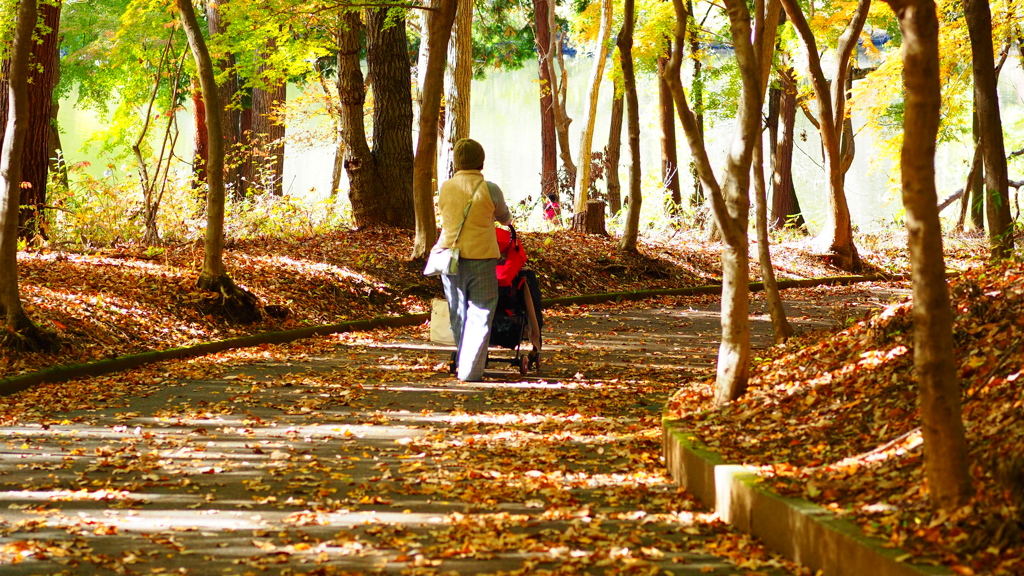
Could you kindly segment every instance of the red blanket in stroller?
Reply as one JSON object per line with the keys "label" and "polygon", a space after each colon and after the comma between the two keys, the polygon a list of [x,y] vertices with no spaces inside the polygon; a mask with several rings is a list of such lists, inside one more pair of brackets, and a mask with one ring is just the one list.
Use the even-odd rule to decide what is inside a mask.
{"label": "red blanket in stroller", "polygon": [[527,261],[527,256],[518,240],[514,228],[507,230],[500,228],[496,228],[496,236],[501,254],[497,266],[497,276],[499,286],[510,286]]}

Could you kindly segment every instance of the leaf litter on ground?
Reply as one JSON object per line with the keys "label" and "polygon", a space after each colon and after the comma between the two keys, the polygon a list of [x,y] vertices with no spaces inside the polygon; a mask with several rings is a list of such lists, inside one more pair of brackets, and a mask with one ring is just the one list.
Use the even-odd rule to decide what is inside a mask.
{"label": "leaf litter on ground", "polygon": [[955,350],[975,495],[970,505],[950,515],[932,512],[923,472],[923,449],[913,363],[914,349],[911,301],[894,304],[837,332],[811,333],[757,354],[764,358],[754,365],[747,395],[719,409],[711,406],[712,381],[681,388],[671,399],[666,412],[729,462],[744,463],[763,477],[766,485],[780,494],[806,498],[859,524],[864,532],[908,552],[907,561],[950,566],[957,574],[1024,574],[1024,394],[1020,380],[1024,364],[1024,264],[1007,263],[972,268],[951,281]]}

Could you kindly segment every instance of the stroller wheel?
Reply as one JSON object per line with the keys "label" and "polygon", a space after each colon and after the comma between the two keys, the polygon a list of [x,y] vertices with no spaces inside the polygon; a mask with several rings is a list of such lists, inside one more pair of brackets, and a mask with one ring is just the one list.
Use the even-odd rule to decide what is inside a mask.
{"label": "stroller wheel", "polygon": [[520,375],[525,376],[528,371],[528,367],[530,362],[527,356],[520,357],[519,368]]}

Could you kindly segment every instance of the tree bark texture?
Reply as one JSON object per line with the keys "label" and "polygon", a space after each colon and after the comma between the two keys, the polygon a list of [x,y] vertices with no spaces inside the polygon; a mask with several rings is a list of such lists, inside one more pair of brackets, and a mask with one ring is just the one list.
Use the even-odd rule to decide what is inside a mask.
{"label": "tree bark texture", "polygon": [[830,84],[822,71],[820,58],[814,35],[796,0],[782,0],[789,20],[794,24],[807,49],[812,83],[819,106],[818,124],[825,153],[825,171],[827,179],[829,208],[826,212],[826,222],[816,241],[818,250],[825,254],[832,264],[844,270],[854,271],[860,268],[860,260],[853,238],[853,232],[849,209],[845,194],[842,162],[841,138],[844,127],[846,103],[846,78],[849,72],[849,62],[870,7],[870,0],[860,0],[850,23],[839,38],[836,53],[836,68]]}
{"label": "tree bark texture", "polygon": [[[554,99],[552,77],[544,50],[538,49],[538,64],[540,83],[541,155],[541,178],[540,187],[544,199],[553,194],[558,198],[557,145],[555,126]],[[548,23],[549,0],[534,0],[535,28],[537,48],[551,46],[551,30]]]}
{"label": "tree bark texture", "polygon": [[472,49],[472,27],[473,9],[472,0],[458,0],[459,4],[455,21],[447,49],[447,56],[444,83],[445,100],[444,135],[439,177],[443,180],[450,178],[455,174],[454,157],[454,143],[460,139],[470,137],[471,85],[473,72]]}
{"label": "tree bark texture", "polygon": [[941,106],[938,43],[938,22],[934,0],[886,0],[897,15],[903,36],[904,81],[905,89],[904,141],[901,153],[902,193],[909,236],[908,242],[912,267],[915,372],[918,382],[924,444],[925,473],[933,504],[938,508],[951,512],[967,502],[972,494],[968,456],[961,413],[961,393],[953,349],[951,308],[946,280],[935,184],[934,159]]}
{"label": "tree bark texture", "polygon": [[572,229],[589,234],[608,236],[607,235],[605,220],[606,203],[596,200],[590,200],[583,211],[573,214]]}
{"label": "tree bark texture", "polygon": [[[985,230],[985,201],[984,166],[981,158],[978,158],[978,168],[973,178],[969,180],[970,213],[971,230]],[[973,117],[972,128],[972,136],[975,147],[978,148],[982,146],[980,126],[978,120],[976,106]]]}
{"label": "tree bark texture", "polygon": [[964,0],[964,12],[970,38],[973,64],[974,98],[983,148],[984,177],[986,192],[986,214],[988,221],[991,257],[995,259],[1010,257],[1014,244],[1008,188],[1008,174],[999,107],[992,35],[992,20],[988,0]]}
{"label": "tree bark texture", "polygon": [[[675,111],[671,93],[667,83],[664,78],[665,70],[668,60],[668,55],[657,58],[658,76],[659,116],[661,130],[661,172],[663,185],[669,193],[675,210],[681,207],[682,202],[679,177],[679,172],[675,126]],[[668,50],[671,51],[671,41],[668,41]]]}
{"label": "tree bark texture", "polygon": [[[226,54],[217,63],[218,69],[226,74],[225,80],[218,86],[218,99],[222,108],[221,114],[221,131],[225,140],[224,147],[224,188],[236,199],[244,198],[246,192],[242,172],[239,149],[243,140],[241,112],[240,104],[237,100],[239,96],[239,82],[237,73],[233,72],[236,57],[232,54]],[[206,12],[209,36],[213,38],[226,31],[219,6],[230,0],[206,3]]]}
{"label": "tree bark texture", "polygon": [[550,40],[547,46],[539,46],[539,52],[543,52],[542,59],[547,64],[552,96],[552,101],[555,120],[555,132],[566,181],[563,188],[570,191],[575,189],[577,174],[577,168],[573,161],[569,141],[569,126],[572,121],[567,115],[566,107],[567,97],[567,75],[562,55],[562,36],[558,31],[555,16],[555,1],[547,2],[547,25],[550,32]]}
{"label": "tree bark texture", "polygon": [[375,200],[376,207],[388,224],[412,230],[416,224],[413,204],[413,173],[414,153],[412,145],[412,122],[413,118],[410,64],[405,22],[402,18],[388,24],[388,9],[380,8],[367,11],[367,68],[373,88],[374,100],[373,135],[373,150],[378,170],[385,185],[385,196]]}
{"label": "tree bark texture", "polygon": [[[755,206],[755,227],[759,262],[762,274],[765,293],[773,328],[773,338],[775,343],[785,342],[795,332],[788,322],[776,279],[770,253],[767,216],[767,197],[763,158],[763,139],[759,128],[752,154],[752,171],[754,178]],[[775,49],[780,7],[779,0],[771,0],[766,7],[763,0],[755,2],[756,15],[755,19],[754,46],[760,75],[758,81],[758,95],[762,100],[770,77],[772,57]]]}
{"label": "tree bark texture", "polygon": [[610,213],[613,215],[618,214],[622,207],[621,196],[621,187],[618,170],[621,156],[621,140],[624,111],[624,93],[617,87],[613,96],[610,118],[609,140],[605,155],[606,165],[605,169],[607,185],[607,194]]}
{"label": "tree bark texture", "polygon": [[795,191],[792,174],[792,161],[795,142],[795,120],[797,107],[796,98],[796,86],[791,69],[783,67],[780,71],[781,86],[779,107],[780,135],[775,151],[776,158],[773,170],[771,225],[773,229],[780,230],[789,225],[799,228],[803,227],[805,223]]}
{"label": "tree bark texture", "polygon": [[[693,104],[693,112],[697,129],[703,140],[704,128],[704,101],[703,97],[704,87],[703,65],[700,54],[700,29],[693,11],[691,0],[686,0],[686,18],[685,39],[688,43],[688,54],[693,67],[693,75],[691,83],[691,93]],[[702,229],[707,222],[706,212],[704,207],[706,199],[698,169],[695,161],[691,160],[690,171],[693,181],[693,191],[690,197],[690,204],[695,213],[695,224]],[[676,33],[676,43],[680,42],[680,37]],[[674,72],[678,77],[681,70]]]}
{"label": "tree bark texture", "polygon": [[19,221],[19,236],[28,240],[37,235],[45,237],[45,221],[46,189],[50,164],[50,137],[52,132],[51,115],[53,104],[53,91],[56,85],[59,65],[58,46],[61,9],[62,2],[37,4],[41,26],[36,29],[37,39],[32,45],[32,53],[29,68],[28,93],[28,124],[24,144],[21,174],[21,207]]}
{"label": "tree bark texture", "polygon": [[209,151],[209,139],[205,104],[202,91],[196,80],[193,79],[191,94],[194,112],[195,127],[193,165],[193,174],[196,184],[206,182]]}
{"label": "tree bark texture", "polygon": [[637,252],[637,245],[642,198],[640,186],[641,179],[640,131],[637,89],[632,52],[635,21],[635,0],[625,0],[622,27],[619,33],[616,44],[619,50],[621,67],[623,72],[624,94],[626,107],[627,133],[630,152],[629,183],[627,213],[622,235],[618,247],[623,252]]}
{"label": "tree bark texture", "polygon": [[[266,86],[252,88],[252,139],[255,145],[251,153],[255,156],[255,184],[261,192],[279,196],[283,196],[283,175],[285,144],[285,124],[277,119],[278,110],[286,103],[286,84],[282,79],[267,77],[267,66],[260,66],[258,74],[264,75]],[[269,43],[266,49],[271,50],[276,49],[275,43]]]}
{"label": "tree bark texture", "polygon": [[613,10],[613,4],[611,0],[601,0],[601,13],[600,28],[598,34],[596,50],[587,91],[584,109],[585,117],[585,123],[581,133],[578,153],[575,206],[574,213],[583,212],[586,208],[586,204],[590,197],[593,136],[596,120],[600,87],[608,54],[608,44],[611,34]]}
{"label": "tree bark texture", "polygon": [[207,223],[204,242],[204,260],[200,278],[200,288],[227,274],[223,262],[224,205],[225,199],[224,168],[225,139],[223,131],[222,110],[219,90],[215,81],[212,61],[190,0],[176,0],[185,31],[195,60],[207,118],[208,148],[207,171]]}
{"label": "tree bark texture", "polygon": [[686,13],[681,0],[673,0],[677,20],[673,53],[666,76],[700,178],[711,199],[713,214],[723,237],[722,265],[723,271],[722,306],[722,341],[719,351],[716,379],[715,403],[723,404],[740,397],[746,390],[749,377],[750,360],[748,243],[747,239],[750,171],[754,145],[760,134],[760,68],[751,40],[750,14],[746,4],[739,0],[729,0],[725,2],[742,85],[735,136],[727,158],[724,184],[720,186],[714,174],[695,116],[687,103],[679,75],[682,58],[681,46],[685,33]]}
{"label": "tree bark texture", "polygon": [[225,192],[224,176],[225,138],[223,132],[223,110],[218,87],[215,81],[213,64],[192,5],[191,0],[176,0],[178,10],[195,61],[208,119],[207,127],[209,138],[207,173],[208,179],[207,204],[207,223],[204,241],[204,260],[197,284],[199,288],[218,293],[220,308],[230,320],[242,323],[249,323],[259,320],[263,315],[257,297],[236,285],[228,275],[223,260]]}
{"label": "tree bark texture", "polygon": [[437,130],[432,128],[438,125],[443,87],[445,47],[448,45],[458,8],[458,0],[441,0],[438,11],[432,16],[429,37],[430,46],[421,88],[422,96],[419,123],[418,143],[413,170],[413,190],[415,213],[415,236],[412,258],[424,258],[436,241],[437,233],[434,206],[434,193],[436,181],[434,167],[437,156]]}
{"label": "tree bark texture", "polygon": [[0,183],[3,195],[0,199],[2,203],[0,238],[0,313],[4,318],[5,327],[16,332],[31,324],[23,309],[19,294],[17,257],[18,243],[19,208],[22,177],[22,164],[28,127],[29,106],[28,91],[29,62],[32,49],[32,37],[37,19],[37,6],[35,0],[21,0],[18,11],[16,29],[11,50],[7,87],[7,116],[0,155]]}
{"label": "tree bark texture", "polygon": [[404,21],[399,21],[384,29],[387,9],[367,10],[367,69],[374,96],[373,149],[368,146],[363,125],[365,92],[360,61],[360,33],[363,28],[357,13],[344,14],[344,30],[339,34],[338,71],[338,85],[345,153],[344,165],[349,178],[350,188],[349,193],[356,227],[386,225],[412,229],[415,225],[412,188],[413,178],[411,73],[408,55]]}

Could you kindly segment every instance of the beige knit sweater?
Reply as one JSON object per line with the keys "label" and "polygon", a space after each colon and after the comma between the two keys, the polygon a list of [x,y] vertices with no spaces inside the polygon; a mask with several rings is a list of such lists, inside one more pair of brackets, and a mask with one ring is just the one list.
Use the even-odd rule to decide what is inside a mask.
{"label": "beige knit sweater", "polygon": [[[483,259],[498,258],[500,254],[493,225],[496,220],[506,225],[511,221],[499,188],[498,190],[501,206],[496,206],[488,185],[479,170],[461,170],[442,185],[439,194],[439,203],[442,231],[436,245],[443,248],[456,247],[460,248],[460,257],[468,259]],[[460,234],[459,227],[471,196],[472,204]],[[459,234],[457,244],[454,238]]]}

